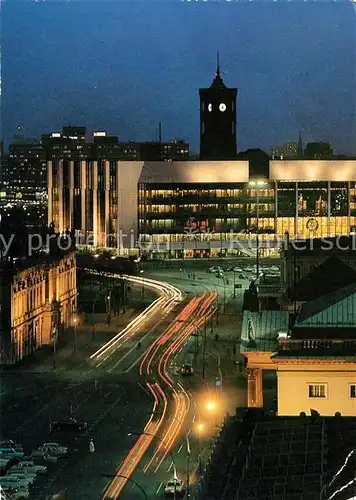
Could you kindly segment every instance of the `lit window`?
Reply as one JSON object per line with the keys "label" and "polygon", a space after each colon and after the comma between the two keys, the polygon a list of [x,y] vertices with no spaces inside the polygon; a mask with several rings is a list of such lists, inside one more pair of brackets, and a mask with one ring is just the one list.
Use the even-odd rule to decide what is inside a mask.
{"label": "lit window", "polygon": [[354,384],[353,384],[349,386],[350,388],[350,398],[356,398],[356,385]]}
{"label": "lit window", "polygon": [[326,398],[327,391],[326,390],[327,387],[326,384],[310,384],[309,387],[309,397],[312,398]]}

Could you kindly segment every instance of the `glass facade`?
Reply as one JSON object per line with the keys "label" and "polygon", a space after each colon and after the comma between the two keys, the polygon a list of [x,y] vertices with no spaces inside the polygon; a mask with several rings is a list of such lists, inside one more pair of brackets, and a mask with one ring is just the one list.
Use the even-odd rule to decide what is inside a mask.
{"label": "glass facade", "polygon": [[340,182],[303,182],[265,181],[260,187],[247,184],[208,185],[204,184],[139,184],[138,225],[139,239],[146,244],[150,251],[164,251],[173,257],[182,256],[208,256],[234,254],[238,249],[231,241],[249,241],[259,235],[259,241],[263,251],[277,250],[279,242],[288,231],[290,237],[303,239],[342,235],[346,235],[356,230],[356,183]]}

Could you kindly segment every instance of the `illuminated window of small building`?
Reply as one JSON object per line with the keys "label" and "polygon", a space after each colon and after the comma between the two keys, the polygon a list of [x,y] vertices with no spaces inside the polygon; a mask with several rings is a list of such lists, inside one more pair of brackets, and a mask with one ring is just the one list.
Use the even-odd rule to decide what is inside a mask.
{"label": "illuminated window of small building", "polygon": [[312,398],[326,398],[327,396],[327,385],[325,384],[309,384],[309,397]]}
{"label": "illuminated window of small building", "polygon": [[356,398],[356,384],[350,384],[349,389],[350,389],[349,392],[349,397],[352,398]]}

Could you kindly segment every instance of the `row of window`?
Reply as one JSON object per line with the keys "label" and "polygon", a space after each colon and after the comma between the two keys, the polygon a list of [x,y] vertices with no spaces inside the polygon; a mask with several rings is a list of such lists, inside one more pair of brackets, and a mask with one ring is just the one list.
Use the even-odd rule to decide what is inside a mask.
{"label": "row of window", "polygon": [[[322,383],[318,384],[309,384],[309,397],[312,398],[326,398],[328,397],[327,384],[325,383]],[[349,384],[349,398],[356,398],[356,384]]]}

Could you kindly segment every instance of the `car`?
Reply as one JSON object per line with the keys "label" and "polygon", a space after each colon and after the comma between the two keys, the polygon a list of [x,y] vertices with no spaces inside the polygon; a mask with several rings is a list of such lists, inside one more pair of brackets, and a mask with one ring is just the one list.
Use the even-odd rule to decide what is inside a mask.
{"label": "car", "polygon": [[1,476],[0,479],[0,483],[1,487],[5,488],[8,487],[13,487],[18,488],[16,487],[28,489],[29,483],[28,479],[20,479],[19,477],[10,475],[5,475],[7,476]]}
{"label": "car", "polygon": [[4,440],[0,442],[0,449],[3,448],[8,448],[15,449],[15,451],[23,452],[23,448],[21,444],[18,444],[11,440]]}
{"label": "car", "polygon": [[11,467],[6,475],[8,476],[12,476],[17,477],[21,480],[21,479],[25,481],[26,479],[28,482],[28,484],[32,484],[35,482],[37,475],[36,473],[29,473],[25,470],[17,468],[19,467],[13,466],[15,467]]}
{"label": "car", "polygon": [[3,488],[1,491],[5,493],[6,497],[3,497],[10,500],[25,499],[29,498],[30,494],[29,490],[27,488],[19,487],[11,487],[7,488]]}
{"label": "car", "polygon": [[230,265],[226,265],[228,266],[224,266],[223,269],[226,273],[227,272],[233,271],[234,267]]}
{"label": "car", "polygon": [[58,444],[60,443],[52,442],[47,442],[42,445],[42,446],[48,448],[53,448],[59,450],[59,452],[63,454],[67,454],[68,452],[68,447]]}
{"label": "car", "polygon": [[209,267],[208,272],[211,273],[215,273],[217,270],[218,269],[214,266],[210,266],[212,267]]}
{"label": "car", "polygon": [[180,367],[179,372],[182,375],[192,375],[193,373],[193,368],[190,364],[186,363]]}
{"label": "car", "polygon": [[177,478],[172,478],[174,479],[169,480],[166,484],[164,491],[166,497],[180,497],[184,496],[185,492],[185,487],[183,481]]}
{"label": "car", "polygon": [[57,463],[58,459],[58,455],[51,455],[47,449],[42,449],[44,450],[36,450],[32,452],[29,458],[30,459],[36,462],[39,462],[49,464],[53,464]]}
{"label": "car", "polygon": [[42,465],[38,465],[33,462],[35,461],[22,461],[18,463],[16,467],[20,469],[23,469],[29,472],[32,472],[36,474],[42,474],[46,472],[47,471],[47,467]]}
{"label": "car", "polygon": [[218,270],[216,273],[216,277],[219,278],[223,278],[224,276],[224,271],[222,270]]}
{"label": "car", "polygon": [[16,458],[20,459],[24,456],[24,452],[22,451],[16,451],[15,449],[11,448],[0,448],[0,458]]}
{"label": "car", "polygon": [[70,417],[61,421],[54,422],[52,425],[52,429],[58,431],[82,431],[86,429],[88,425],[86,422],[76,420],[75,418]]}
{"label": "car", "polygon": [[246,266],[248,267],[245,267],[243,271],[246,272],[250,273],[254,272],[254,268],[250,266]]}
{"label": "car", "polygon": [[[58,449],[54,448],[44,447],[42,446],[36,450],[36,454],[38,455],[38,453],[42,454],[42,456],[48,455],[53,456],[59,458],[66,455],[66,454],[60,452]],[[34,453],[33,452],[32,457],[34,457]]]}
{"label": "car", "polygon": [[233,268],[233,271],[237,273],[242,273],[243,271],[244,270],[240,267],[237,266]]}

